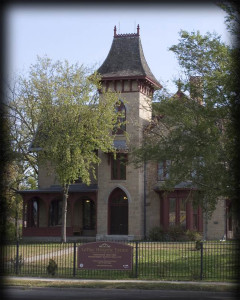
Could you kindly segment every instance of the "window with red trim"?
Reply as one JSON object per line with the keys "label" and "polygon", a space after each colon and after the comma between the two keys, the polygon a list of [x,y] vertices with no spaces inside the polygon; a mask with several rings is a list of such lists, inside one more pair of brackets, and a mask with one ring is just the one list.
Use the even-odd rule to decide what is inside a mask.
{"label": "window with red trim", "polygon": [[169,226],[172,226],[179,225],[185,229],[186,227],[186,199],[184,198],[180,198],[173,197],[169,198]]}

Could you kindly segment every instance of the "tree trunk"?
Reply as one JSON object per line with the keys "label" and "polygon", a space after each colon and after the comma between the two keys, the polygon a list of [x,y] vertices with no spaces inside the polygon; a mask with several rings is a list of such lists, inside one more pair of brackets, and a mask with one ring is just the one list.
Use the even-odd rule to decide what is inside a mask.
{"label": "tree trunk", "polygon": [[62,211],[62,219],[61,242],[64,243],[66,242],[66,229],[67,213],[67,204],[68,194],[69,186],[67,183],[63,188],[63,194]]}

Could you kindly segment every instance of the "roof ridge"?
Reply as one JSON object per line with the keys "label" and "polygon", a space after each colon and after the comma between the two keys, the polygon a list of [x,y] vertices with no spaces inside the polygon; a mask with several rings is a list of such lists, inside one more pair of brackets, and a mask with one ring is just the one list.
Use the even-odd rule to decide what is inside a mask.
{"label": "roof ridge", "polygon": [[123,37],[135,37],[140,36],[140,28],[138,23],[137,28],[137,33],[133,33],[119,34],[121,33],[117,34],[116,24],[114,27],[114,38]]}

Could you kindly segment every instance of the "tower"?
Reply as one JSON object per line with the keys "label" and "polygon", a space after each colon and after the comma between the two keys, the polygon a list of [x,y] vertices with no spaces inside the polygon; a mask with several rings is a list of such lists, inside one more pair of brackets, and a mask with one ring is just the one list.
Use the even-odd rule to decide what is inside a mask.
{"label": "tower", "polygon": [[[102,88],[108,90],[119,92],[121,103],[120,108],[125,115],[126,122],[126,126],[117,132],[114,143],[118,153],[116,160],[110,154],[102,153],[98,153],[102,161],[98,169],[98,186],[97,231],[97,236],[116,236],[120,235],[138,239],[143,237],[144,199],[144,175],[143,168],[136,169],[131,162],[131,148],[141,146],[143,135],[143,126],[151,121],[152,115],[151,99],[154,91],[162,87],[152,73],[145,59],[140,38],[140,29],[138,24],[137,33],[127,34],[118,34],[115,25],[113,41],[108,56],[98,70],[101,76]],[[127,161],[127,165],[123,164]],[[124,130],[127,134],[127,139]]]}

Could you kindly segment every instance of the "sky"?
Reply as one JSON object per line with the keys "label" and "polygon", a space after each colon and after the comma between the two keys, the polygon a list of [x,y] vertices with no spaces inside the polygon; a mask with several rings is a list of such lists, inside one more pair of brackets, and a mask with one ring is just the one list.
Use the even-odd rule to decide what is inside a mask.
{"label": "sky", "polygon": [[77,62],[86,66],[99,68],[107,56],[113,40],[113,29],[116,24],[117,33],[136,33],[136,26],[140,25],[140,36],[145,57],[152,72],[162,85],[172,93],[176,93],[176,86],[171,82],[180,77],[180,69],[175,55],[167,49],[178,42],[180,29],[190,32],[199,30],[202,35],[214,32],[221,36],[223,42],[230,44],[231,38],[224,24],[226,13],[210,1],[203,4],[165,4],[143,4],[133,5],[119,4],[111,5],[103,4],[99,5],[95,4],[90,5],[84,4],[66,5],[33,5],[29,4],[9,5],[5,13],[6,22],[7,76],[11,78],[19,74],[23,75],[27,73],[31,64],[35,63],[38,56],[46,56],[54,60],[67,60],[72,64]]}

